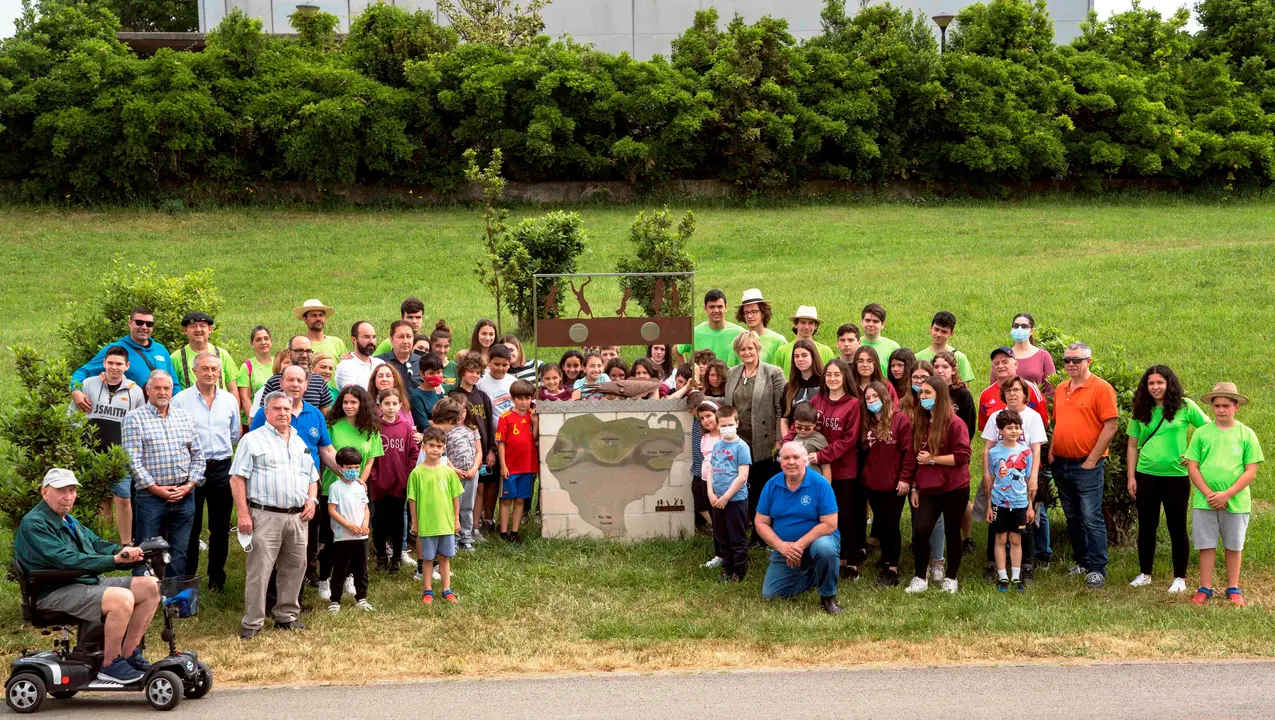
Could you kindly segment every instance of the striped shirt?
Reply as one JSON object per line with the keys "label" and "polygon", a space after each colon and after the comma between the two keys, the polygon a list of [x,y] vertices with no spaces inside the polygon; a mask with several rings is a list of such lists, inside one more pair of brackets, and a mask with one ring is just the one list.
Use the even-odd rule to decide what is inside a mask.
{"label": "striped shirt", "polygon": [[122,445],[129,455],[134,487],[140,490],[154,485],[175,486],[190,482],[200,485],[204,483],[205,461],[195,423],[189,414],[180,408],[170,407],[166,416],[161,416],[153,404],[148,404],[125,415],[122,428]]}
{"label": "striped shirt", "polygon": [[237,448],[230,471],[230,475],[245,478],[247,501],[266,506],[287,509],[302,507],[310,496],[309,485],[318,482],[319,476],[308,448],[295,430],[290,430],[286,438],[270,425],[266,424],[244,435]]}
{"label": "striped shirt", "polygon": [[[322,410],[332,405],[333,401],[332,393],[325,380],[319,375],[311,373],[308,376],[308,384],[303,396],[304,401]],[[264,390],[262,397],[272,392],[281,391],[281,373],[270,377],[263,386]]]}
{"label": "striped shirt", "polygon": [[233,454],[233,445],[240,439],[241,427],[238,401],[228,391],[216,388],[211,409],[205,400],[198,387],[192,386],[178,393],[172,398],[171,405],[188,413],[194,421],[206,461],[220,461],[230,459]]}

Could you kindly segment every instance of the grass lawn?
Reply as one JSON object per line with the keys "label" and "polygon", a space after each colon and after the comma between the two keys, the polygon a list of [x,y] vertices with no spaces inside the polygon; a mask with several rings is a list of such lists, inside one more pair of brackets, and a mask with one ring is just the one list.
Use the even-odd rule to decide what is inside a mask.
{"label": "grass lawn", "polygon": [[[1255,486],[1255,511],[1245,555],[1246,611],[1215,604],[1204,610],[1164,594],[1169,578],[1168,539],[1163,530],[1155,587],[1136,591],[1125,585],[1137,571],[1133,546],[1113,549],[1109,588],[1095,598],[1066,577],[1062,516],[1055,510],[1057,563],[1025,597],[1004,597],[979,580],[981,553],[965,565],[959,595],[910,597],[865,581],[841,589],[842,616],[825,618],[811,595],[796,603],[768,604],[759,599],[764,558],[754,552],[754,571],[742,586],[719,586],[700,564],[712,554],[708,539],[623,544],[535,541],[514,549],[494,542],[455,564],[461,606],[422,608],[410,577],[372,577],[373,615],[307,616],[314,631],[297,637],[268,632],[246,647],[233,638],[242,609],[241,553],[233,549],[232,581],[222,596],[206,595],[202,615],[179,628],[183,644],[207,653],[221,681],[252,683],[496,673],[1013,659],[1267,657],[1275,653],[1275,551],[1269,473],[1262,472]],[[1275,261],[1275,203],[1208,205],[1184,200],[1039,200],[1023,204],[819,205],[759,209],[697,208],[697,291],[720,286],[734,303],[746,287],[761,287],[784,318],[799,304],[816,304],[827,328],[816,338],[832,346],[831,330],[873,300],[890,310],[886,335],[910,347],[925,347],[932,312],[949,309],[960,318],[953,344],[966,351],[980,378],[988,371],[987,351],[1007,342],[1010,317],[1022,310],[1089,342],[1099,357],[1121,345],[1131,363],[1172,365],[1197,398],[1221,379],[1234,380],[1254,402],[1239,415],[1275,453],[1275,392],[1267,373],[1275,314],[1270,287]],[[316,296],[339,310],[331,328],[340,336],[355,318],[372,319],[384,333],[406,294],[424,299],[428,317],[445,316],[461,333],[492,311],[472,275],[479,226],[476,211],[458,209],[380,212],[228,211],[183,214],[2,211],[0,258],[9,270],[0,299],[0,346],[24,342],[55,353],[64,303],[93,293],[99,273],[117,253],[130,261],[153,260],[167,274],[212,266],[227,306],[218,318],[224,343],[243,350],[249,329],[260,322],[275,330],[276,342],[300,329],[289,308]],[[626,230],[638,207],[581,207],[591,239],[581,270],[607,272],[627,249]],[[44,644],[19,628],[15,585],[0,582],[0,652]],[[11,357],[0,359],[0,399],[14,392]]]}

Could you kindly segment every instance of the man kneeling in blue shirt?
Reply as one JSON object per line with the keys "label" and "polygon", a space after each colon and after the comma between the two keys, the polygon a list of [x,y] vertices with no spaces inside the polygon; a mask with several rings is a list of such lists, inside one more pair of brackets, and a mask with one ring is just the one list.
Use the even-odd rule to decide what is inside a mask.
{"label": "man kneeling in blue shirt", "polygon": [[818,590],[824,611],[835,615],[842,610],[836,601],[838,569],[840,558],[840,536],[837,527],[837,505],[831,485],[820,474],[809,468],[806,450],[799,442],[789,442],[781,448],[779,459],[782,472],[769,479],[759,498],[755,523],[756,532],[772,549],[769,566],[763,582],[763,598],[792,598],[814,587]]}

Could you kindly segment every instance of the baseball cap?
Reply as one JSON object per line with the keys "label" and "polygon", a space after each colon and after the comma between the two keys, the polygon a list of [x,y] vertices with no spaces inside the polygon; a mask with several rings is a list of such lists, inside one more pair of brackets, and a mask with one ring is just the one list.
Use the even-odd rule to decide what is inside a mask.
{"label": "baseball cap", "polygon": [[71,470],[56,467],[50,469],[46,472],[42,483],[42,487],[50,487],[59,489],[74,485],[79,486],[80,484]]}
{"label": "baseball cap", "polygon": [[990,353],[990,359],[994,360],[997,356],[1002,354],[1006,355],[1010,357],[1014,357],[1012,350],[1010,348],[1002,346],[997,348]]}
{"label": "baseball cap", "polygon": [[181,323],[181,327],[185,327],[192,323],[199,322],[206,323],[210,325],[214,325],[214,319],[209,315],[200,311],[193,311],[183,316]]}

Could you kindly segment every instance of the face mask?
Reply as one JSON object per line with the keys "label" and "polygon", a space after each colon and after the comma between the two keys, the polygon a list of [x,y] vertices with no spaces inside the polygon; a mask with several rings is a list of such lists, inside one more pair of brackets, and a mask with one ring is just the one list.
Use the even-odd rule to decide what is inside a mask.
{"label": "face mask", "polygon": [[919,393],[921,389],[921,386],[917,384],[913,384],[912,383],[911,388],[913,392]]}
{"label": "face mask", "polygon": [[239,543],[245,552],[250,552],[251,548],[252,534],[250,533],[246,534],[241,531],[237,531],[237,535]]}
{"label": "face mask", "polygon": [[341,474],[344,479],[351,482],[354,482],[358,480],[360,474],[360,470],[356,468],[352,468],[348,469],[343,469]]}
{"label": "face mask", "polygon": [[867,403],[867,409],[874,414],[880,413],[883,408],[883,403],[879,401]]}
{"label": "face mask", "polygon": [[1031,330],[1022,328],[1011,328],[1011,338],[1016,342],[1022,342],[1028,340],[1031,334]]}
{"label": "face mask", "polygon": [[423,379],[425,384],[433,388],[436,388],[442,385],[443,380],[442,376],[425,376]]}
{"label": "face mask", "polygon": [[935,398],[924,398],[920,400],[921,407],[928,411],[933,409],[935,402]]}
{"label": "face mask", "polygon": [[727,426],[718,428],[724,440],[733,440],[737,435],[737,426]]}

